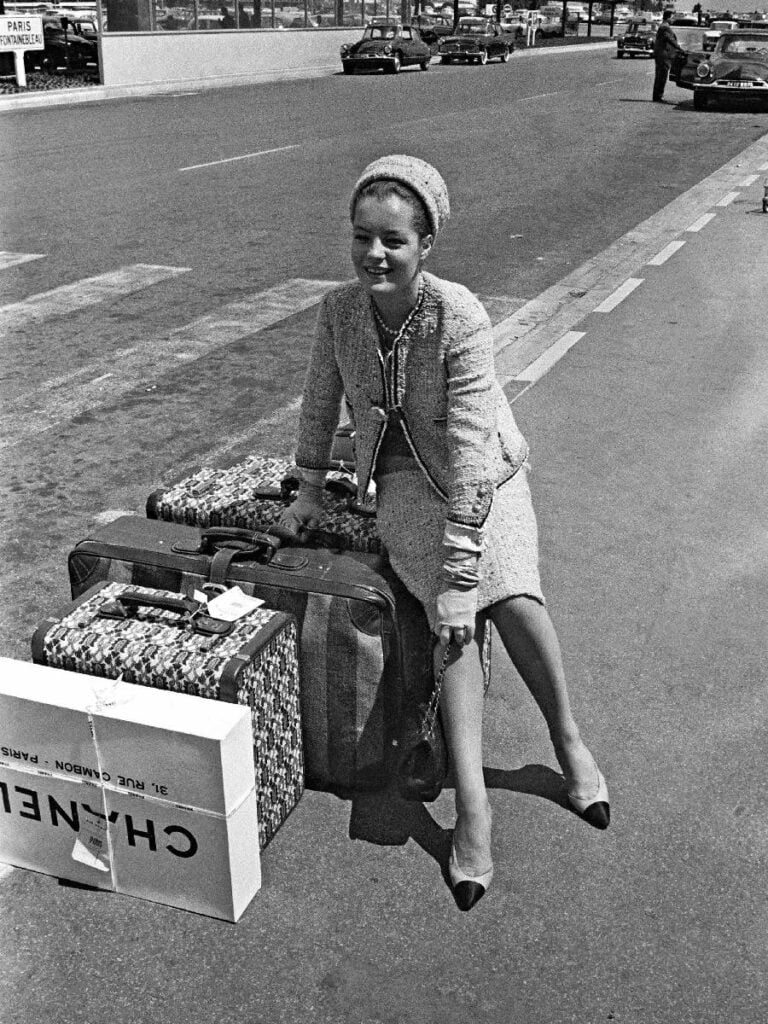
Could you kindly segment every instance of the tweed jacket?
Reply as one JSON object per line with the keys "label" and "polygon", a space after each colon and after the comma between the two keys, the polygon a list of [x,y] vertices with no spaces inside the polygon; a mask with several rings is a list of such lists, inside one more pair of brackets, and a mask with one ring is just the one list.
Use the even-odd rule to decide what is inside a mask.
{"label": "tweed jacket", "polygon": [[527,447],[494,371],[492,327],[484,307],[466,288],[424,272],[424,298],[407,332],[388,357],[381,351],[370,299],[356,281],[329,291],[320,308],[303,395],[296,460],[300,468],[316,470],[326,468],[343,396],[346,400],[354,422],[358,486],[363,494],[369,489],[383,432],[399,419],[413,455],[435,491],[446,501],[446,520],[472,528],[481,528],[488,516],[495,490],[518,470],[527,457]]}

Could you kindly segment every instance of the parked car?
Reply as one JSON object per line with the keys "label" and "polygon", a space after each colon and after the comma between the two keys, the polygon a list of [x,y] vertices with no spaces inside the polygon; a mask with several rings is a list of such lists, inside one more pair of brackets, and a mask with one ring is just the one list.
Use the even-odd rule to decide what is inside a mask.
{"label": "parked car", "polygon": [[732,31],[739,28],[738,22],[726,20],[713,20],[709,24],[703,36],[703,44],[702,48],[705,52],[709,52],[713,51],[718,40],[724,31]]}
{"label": "parked car", "polygon": [[440,39],[438,52],[442,63],[446,64],[455,61],[484,64],[490,59],[497,58],[502,62],[506,62],[514,48],[514,37],[512,33],[504,31],[493,19],[484,17],[464,17],[459,19],[456,34]]}
{"label": "parked car", "polygon": [[427,71],[432,56],[430,48],[421,37],[417,28],[409,25],[405,26],[396,21],[381,22],[367,25],[360,40],[352,45],[343,44],[340,51],[344,74],[351,74],[360,70],[382,70],[396,74],[403,67],[410,65],[418,65],[422,70]]}
{"label": "parked car", "polygon": [[[61,69],[81,72],[89,70],[98,76],[98,46],[96,36],[86,37],[80,18],[71,19],[66,15],[46,13],[42,16],[44,47],[43,51],[26,51],[24,59],[26,71],[43,70],[51,73]],[[89,26],[94,28],[93,23],[89,21]]]}
{"label": "parked car", "polygon": [[641,56],[652,57],[654,42],[657,30],[656,26],[642,18],[641,20],[632,20],[628,24],[625,32],[617,36],[617,58]]}
{"label": "parked car", "polygon": [[453,18],[442,14],[422,14],[412,16],[411,24],[416,27],[425,43],[430,46],[433,53],[437,52],[439,39],[451,35],[453,31]]}
{"label": "parked car", "polygon": [[693,101],[695,109],[702,109],[712,100],[725,97],[758,98],[768,103],[768,31],[740,30],[722,34],[711,55],[696,64],[693,85]]}

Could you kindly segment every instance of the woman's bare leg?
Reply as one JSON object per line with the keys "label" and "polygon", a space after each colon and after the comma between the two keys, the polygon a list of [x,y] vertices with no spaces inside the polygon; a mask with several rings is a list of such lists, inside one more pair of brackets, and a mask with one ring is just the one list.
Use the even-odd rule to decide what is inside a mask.
{"label": "woman's bare leg", "polygon": [[[455,779],[456,809],[457,817],[454,835],[454,845],[459,866],[465,874],[476,877],[488,871],[491,866],[491,810],[484,782],[482,756],[482,723],[484,696],[484,679],[478,644],[474,641],[463,648],[452,644],[445,674],[441,699],[441,714]],[[435,672],[439,671],[445,648],[437,644],[435,651]]]}
{"label": "woman's bare leg", "polygon": [[569,791],[585,798],[595,793],[597,783],[594,758],[582,740],[571,710],[558,638],[553,624],[545,607],[533,598],[521,596],[505,599],[487,610],[515,667],[531,693],[546,721],[558,761],[563,771]]}

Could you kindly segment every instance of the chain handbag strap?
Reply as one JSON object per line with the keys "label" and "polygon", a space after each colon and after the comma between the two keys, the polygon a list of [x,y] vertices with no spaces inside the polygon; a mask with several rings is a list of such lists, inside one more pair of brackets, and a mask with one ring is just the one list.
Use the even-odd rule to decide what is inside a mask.
{"label": "chain handbag strap", "polygon": [[423,730],[432,731],[434,727],[438,710],[445,673],[450,655],[451,644],[450,640],[446,647],[431,696],[425,710],[422,725]]}

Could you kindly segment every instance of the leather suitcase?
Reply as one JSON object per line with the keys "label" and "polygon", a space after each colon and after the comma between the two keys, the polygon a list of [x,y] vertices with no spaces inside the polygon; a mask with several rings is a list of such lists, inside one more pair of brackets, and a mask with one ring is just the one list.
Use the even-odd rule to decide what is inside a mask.
{"label": "leather suitcase", "polygon": [[198,602],[158,588],[132,587],[116,582],[99,582],[38,627],[31,642],[34,662],[76,672],[251,706],[260,848],[264,848],[301,797],[305,785],[300,709],[296,622],[291,616],[261,606],[231,624],[203,615]]}
{"label": "leather suitcase", "polygon": [[[295,496],[300,480],[299,471],[293,462],[282,458],[256,455],[227,469],[206,468],[170,487],[152,492],[146,502],[147,517],[205,528],[223,526],[254,530],[268,528],[276,524],[282,512]],[[310,531],[307,539],[312,545],[365,552],[381,552],[382,546],[376,531],[375,513],[371,507],[357,501],[357,490],[352,471],[343,461],[329,470],[323,502],[326,516],[317,529]],[[340,431],[336,443],[344,441]]]}
{"label": "leather suitcase", "polygon": [[[306,779],[310,787],[337,790],[374,789],[386,786],[393,739],[404,697],[423,699],[432,691],[431,633],[421,605],[406,591],[382,556],[304,547],[271,548],[245,531],[198,529],[126,515],[78,544],[68,558],[73,597],[98,580],[116,580],[186,593],[215,579],[217,584],[234,585],[295,616],[299,627],[299,654]],[[490,628],[485,630],[486,679],[490,671]]]}

